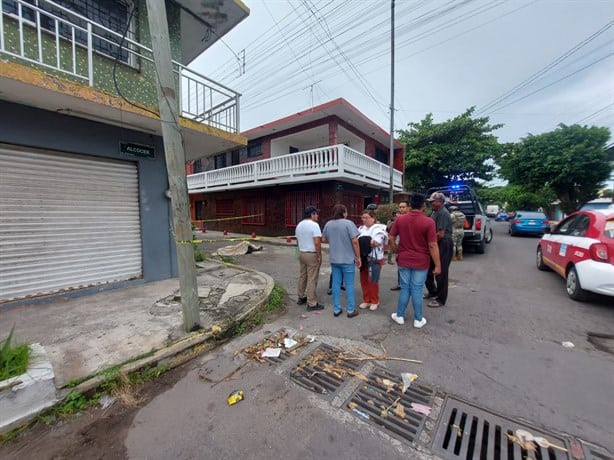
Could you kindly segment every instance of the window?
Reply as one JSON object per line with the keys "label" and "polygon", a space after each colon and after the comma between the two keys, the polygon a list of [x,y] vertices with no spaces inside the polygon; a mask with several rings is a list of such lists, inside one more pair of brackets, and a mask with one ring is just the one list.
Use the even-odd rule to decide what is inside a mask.
{"label": "window", "polygon": [[240,163],[240,150],[233,150],[231,153],[231,165],[239,165]]}
{"label": "window", "polygon": [[389,158],[388,151],[376,147],[375,152],[375,159],[378,161],[387,165],[389,165]]}
{"label": "window", "polygon": [[195,160],[193,164],[193,173],[199,173],[203,171],[202,162],[202,160],[198,159],[199,160]]}
{"label": "window", "polygon": [[194,202],[195,212],[195,220],[199,221],[203,220],[204,210],[204,201],[200,201],[198,200]]}
{"label": "window", "polygon": [[216,216],[234,216],[234,201],[231,199],[215,199],[215,210]]}
{"label": "window", "polygon": [[295,153],[299,152],[299,148],[297,147],[290,146],[289,149],[289,154]]}
{"label": "window", "polygon": [[[58,35],[70,41],[74,32],[75,40],[79,45],[87,46],[87,35],[86,30],[88,21],[76,15],[82,16],[94,23],[93,31],[93,50],[114,58],[118,57],[123,62],[130,62],[130,55],[124,42],[121,52],[119,46],[122,36],[125,32],[127,38],[135,39],[135,31],[133,26],[127,23],[131,15],[130,10],[132,6],[126,3],[109,0],[54,0],[57,4],[75,13],[74,15],[43,0],[24,0],[24,2],[37,6],[43,11],[40,15],[40,27],[53,33],[56,29],[56,18],[58,18]],[[18,0],[2,0],[2,11],[15,15],[19,15]],[[22,18],[34,24],[36,20],[36,10],[26,7],[22,4]],[[131,24],[136,24],[138,20],[135,12],[132,16]],[[95,25],[96,23],[116,33],[115,34]]]}
{"label": "window", "polygon": [[307,205],[313,205],[319,207],[320,200],[318,192],[312,192],[308,191],[304,192],[297,191],[295,192],[290,192],[286,195],[285,204],[285,225],[288,227],[295,227],[304,217],[304,210]]}
{"label": "window", "polygon": [[262,145],[263,144],[259,143],[257,144],[249,145],[247,148],[247,157],[249,158],[253,158],[262,155]]}
{"label": "window", "polygon": [[255,197],[246,198],[243,203],[243,211],[242,215],[244,216],[241,222],[242,224],[261,225],[265,225],[266,222],[265,217],[265,198],[262,196],[253,196]]}
{"label": "window", "polygon": [[225,152],[224,154],[220,154],[215,156],[214,159],[214,169],[226,168],[227,164],[227,160]]}
{"label": "window", "polygon": [[364,208],[364,199],[362,194],[353,192],[344,192],[342,203],[347,207],[348,211],[348,218],[357,224],[361,224],[361,215]]}

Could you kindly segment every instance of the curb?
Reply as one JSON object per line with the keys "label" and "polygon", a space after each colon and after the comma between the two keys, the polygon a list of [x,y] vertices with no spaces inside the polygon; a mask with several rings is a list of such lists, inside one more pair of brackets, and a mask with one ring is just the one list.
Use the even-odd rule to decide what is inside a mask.
{"label": "curb", "polygon": [[[115,372],[132,373],[148,366],[155,366],[162,363],[168,366],[168,371],[186,362],[203,353],[213,349],[218,345],[211,340],[218,336],[223,335],[234,326],[253,314],[253,312],[265,306],[275,285],[273,278],[265,273],[228,263],[218,262],[233,268],[248,272],[256,273],[263,278],[265,286],[260,297],[254,300],[250,299],[250,305],[234,318],[212,325],[206,330],[199,330],[184,337],[146,357],[118,365]],[[56,389],[56,398],[54,402],[45,406],[42,410],[20,423],[11,426],[11,430],[27,426],[39,414],[63,403],[66,397],[72,392],[87,393],[99,387],[107,378],[103,369],[97,374],[73,387],[65,386]],[[220,331],[212,332],[218,326]],[[113,364],[106,369],[114,368]],[[9,431],[1,431],[5,433]]]}
{"label": "curb", "polygon": [[[193,332],[186,337],[180,339],[163,349],[156,351],[153,355],[118,366],[117,372],[131,373],[147,366],[156,365],[163,362],[171,369],[185,362],[202,352],[211,350],[214,346],[207,347],[205,342],[230,330],[233,326],[252,314],[256,310],[265,305],[274,287],[274,281],[268,274],[227,263],[225,265],[248,272],[257,273],[265,279],[265,286],[262,297],[258,299],[249,307],[243,310],[241,314],[229,321],[211,325],[210,329]],[[101,385],[107,379],[102,375],[97,375],[73,387],[65,386],[59,389],[58,404],[62,402],[70,392],[75,391],[85,393],[94,389]],[[222,332],[210,332],[216,326],[220,327]]]}

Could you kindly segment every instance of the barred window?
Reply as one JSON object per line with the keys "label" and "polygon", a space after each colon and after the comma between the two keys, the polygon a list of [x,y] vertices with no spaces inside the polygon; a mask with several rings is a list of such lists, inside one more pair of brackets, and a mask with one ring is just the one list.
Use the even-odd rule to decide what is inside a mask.
{"label": "barred window", "polygon": [[265,225],[266,222],[265,217],[265,213],[266,209],[265,204],[266,202],[264,197],[256,195],[252,197],[246,198],[243,203],[243,214],[242,224],[259,225]]}
{"label": "barred window", "polygon": [[224,216],[234,216],[234,201],[231,199],[215,199],[215,212],[217,217]]}
{"label": "barred window", "polygon": [[306,206],[311,205],[319,207],[320,200],[318,192],[306,191],[296,191],[294,192],[290,192],[286,195],[285,204],[285,225],[288,227],[295,227],[304,217],[304,210]]}

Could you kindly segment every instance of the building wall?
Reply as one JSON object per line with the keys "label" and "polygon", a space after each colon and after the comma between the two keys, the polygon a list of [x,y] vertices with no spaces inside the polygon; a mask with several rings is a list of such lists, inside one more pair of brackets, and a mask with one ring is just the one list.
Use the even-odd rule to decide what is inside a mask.
{"label": "building wall", "polygon": [[[105,55],[93,53],[94,88],[118,96],[118,89],[127,99],[153,107],[158,106],[155,72],[152,62],[142,59],[133,67],[120,62],[116,66],[113,59]],[[180,30],[180,10],[176,5],[167,2],[167,11],[171,52],[174,60],[179,62],[181,57]],[[136,41],[151,49],[151,41],[147,16],[146,0],[138,0],[137,13],[133,19],[136,36]],[[13,53],[20,54],[19,41],[19,30],[15,20],[5,16],[4,21],[5,48]],[[87,80],[49,67],[45,67],[29,61],[3,54],[3,58],[25,66],[37,68],[47,73],[78,83],[87,84]],[[35,27],[24,27],[24,56],[38,61],[38,36]],[[56,66],[56,46],[55,37],[47,33],[42,33],[43,60],[50,65]],[[72,46],[67,40],[61,40],[59,53],[62,67],[71,70],[72,56]],[[82,45],[75,48],[77,59],[77,74],[87,77],[87,51]],[[141,49],[136,53],[142,53]]]}
{"label": "building wall", "polygon": [[[367,204],[376,201],[375,190],[336,181],[320,181],[306,184],[297,184],[285,186],[265,187],[242,190],[194,194],[190,195],[190,207],[191,215],[196,227],[202,229],[205,225],[205,230],[222,231],[226,230],[230,233],[249,234],[253,232],[257,235],[268,236],[282,236],[294,235],[295,226],[302,217],[302,209],[307,205],[314,205],[321,209],[319,221],[322,227],[332,216],[332,209],[335,204],[345,204],[348,208],[348,218],[359,224],[361,212]],[[264,223],[256,225],[247,223],[237,217],[244,216],[245,204],[248,200],[253,200],[255,196],[262,197],[264,204]],[[314,198],[302,205],[296,218],[288,222],[287,200],[290,194],[306,195]],[[216,202],[223,202],[233,207],[227,210],[228,216],[221,216],[216,210]],[[201,206],[201,212],[197,213],[201,219],[197,220],[196,206]]]}
{"label": "building wall", "polygon": [[[160,137],[117,127],[6,102],[0,100],[0,143],[40,149],[100,157],[133,162],[137,164],[139,180],[139,198],[143,259],[143,279],[134,282],[146,282],[176,277],[178,273],[174,245],[170,231],[171,219],[170,214],[171,208],[170,201],[165,196],[168,184],[162,138]],[[146,159],[122,155],[119,151],[119,141],[148,145],[155,147],[155,159]],[[79,291],[75,291],[69,295],[80,295]]]}

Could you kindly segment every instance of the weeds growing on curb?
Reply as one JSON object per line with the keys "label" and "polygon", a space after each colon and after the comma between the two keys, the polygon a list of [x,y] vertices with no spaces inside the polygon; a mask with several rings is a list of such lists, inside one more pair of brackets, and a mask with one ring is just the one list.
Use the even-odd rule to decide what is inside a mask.
{"label": "weeds growing on curb", "polygon": [[284,308],[284,297],[286,293],[282,286],[276,282],[269,298],[267,304],[257,310],[244,320],[233,327],[230,332],[229,336],[241,335],[264,323],[268,315],[279,311]]}
{"label": "weeds growing on curb", "polygon": [[14,326],[13,326],[8,336],[4,341],[0,343],[0,381],[25,373],[28,366],[30,355],[30,347],[26,344],[22,344],[14,346],[11,343],[14,331]]}

